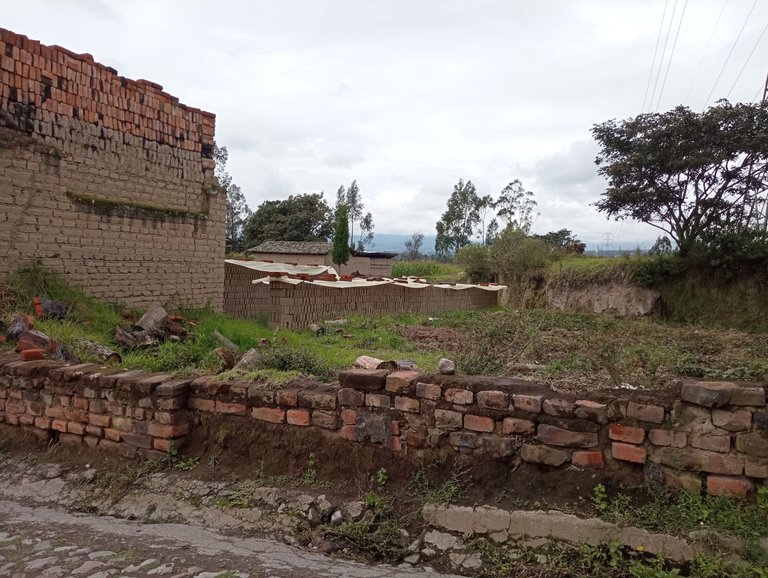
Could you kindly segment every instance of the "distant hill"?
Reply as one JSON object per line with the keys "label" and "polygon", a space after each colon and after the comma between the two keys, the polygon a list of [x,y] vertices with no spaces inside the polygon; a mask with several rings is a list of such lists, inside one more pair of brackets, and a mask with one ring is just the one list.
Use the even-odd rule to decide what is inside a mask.
{"label": "distant hill", "polygon": [[[405,242],[411,238],[411,234],[396,234],[376,233],[373,240],[373,245],[366,248],[369,250],[388,252],[402,252],[405,247]],[[434,254],[435,235],[429,236],[425,235],[422,247],[421,252],[427,254]]]}

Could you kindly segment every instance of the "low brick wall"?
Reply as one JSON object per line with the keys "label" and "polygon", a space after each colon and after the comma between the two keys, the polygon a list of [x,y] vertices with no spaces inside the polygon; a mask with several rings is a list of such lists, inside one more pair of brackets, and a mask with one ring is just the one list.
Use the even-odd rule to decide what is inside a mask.
{"label": "low brick wall", "polygon": [[255,385],[217,382],[213,377],[175,379],[167,375],[106,368],[88,364],[70,366],[47,361],[21,362],[16,354],[0,354],[0,422],[34,428],[42,437],[56,436],[59,441],[118,450],[126,454],[164,452],[182,445],[200,413],[225,414],[232,419],[273,428],[312,427],[350,442],[380,445],[409,459],[454,452],[503,459],[517,459],[549,468],[573,466],[601,470],[608,479],[620,471],[619,465],[634,469],[668,485],[718,495],[744,496],[768,479],[768,413],[765,386],[717,382],[689,382],[676,394],[663,398],[606,392],[583,399],[554,392],[545,386],[515,379],[425,375],[414,372],[351,370],[340,373],[338,384],[289,385],[274,392]]}

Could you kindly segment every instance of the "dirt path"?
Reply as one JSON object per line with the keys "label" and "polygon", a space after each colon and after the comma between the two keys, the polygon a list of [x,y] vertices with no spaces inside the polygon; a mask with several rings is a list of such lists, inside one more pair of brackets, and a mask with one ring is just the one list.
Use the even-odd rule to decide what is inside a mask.
{"label": "dirt path", "polygon": [[73,514],[60,509],[26,505],[0,498],[0,576],[18,578],[62,578],[66,576],[82,576],[86,578],[106,578],[110,576],[148,577],[153,576],[211,578],[240,576],[286,578],[332,577],[339,578],[365,578],[419,575],[446,576],[404,566],[370,566],[328,557],[266,539],[225,536],[202,528],[183,524],[148,524],[107,517]]}

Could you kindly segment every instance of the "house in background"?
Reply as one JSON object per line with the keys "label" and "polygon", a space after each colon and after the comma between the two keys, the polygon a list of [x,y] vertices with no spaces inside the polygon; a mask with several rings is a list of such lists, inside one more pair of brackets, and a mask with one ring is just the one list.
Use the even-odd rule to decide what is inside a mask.
{"label": "house in background", "polygon": [[[282,241],[266,241],[246,251],[247,255],[258,260],[301,265],[323,265],[336,267],[333,263],[331,258],[332,244],[328,242]],[[392,277],[392,262],[397,253],[361,251],[351,250],[349,262],[336,271],[340,274],[350,274],[356,272],[364,276]]]}

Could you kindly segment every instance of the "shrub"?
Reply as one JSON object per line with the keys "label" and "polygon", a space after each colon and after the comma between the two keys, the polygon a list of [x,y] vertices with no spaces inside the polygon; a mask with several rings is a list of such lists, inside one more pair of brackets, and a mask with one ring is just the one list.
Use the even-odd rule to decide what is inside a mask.
{"label": "shrub", "polygon": [[506,228],[493,243],[490,248],[489,259],[503,281],[519,280],[532,271],[546,267],[549,262],[557,257],[557,253],[543,241],[529,237],[520,230]]}
{"label": "shrub", "polygon": [[490,261],[490,250],[488,246],[474,244],[462,248],[456,253],[455,262],[462,267],[465,275],[470,282],[475,283],[485,283],[494,281],[496,276],[496,272]]}

